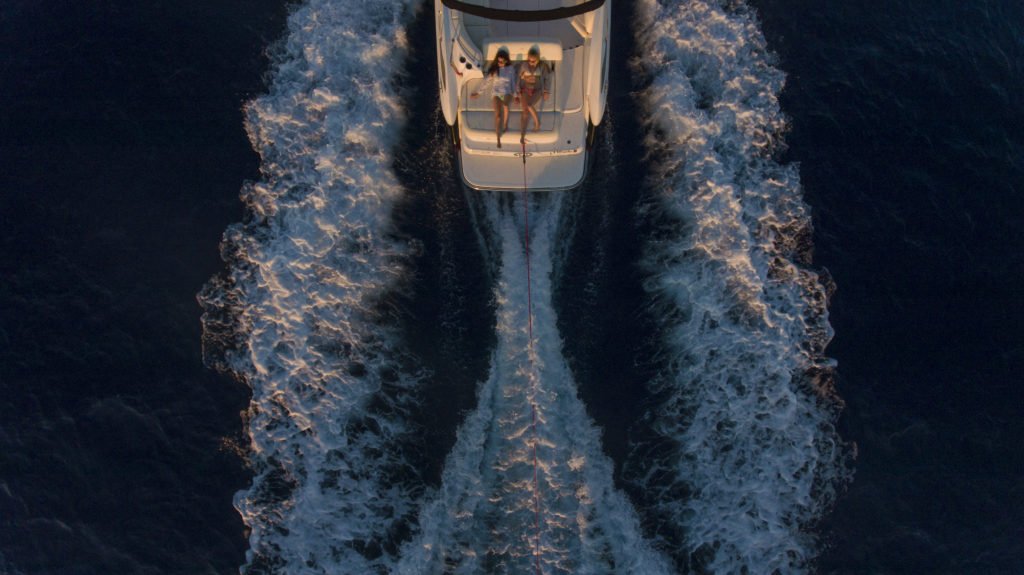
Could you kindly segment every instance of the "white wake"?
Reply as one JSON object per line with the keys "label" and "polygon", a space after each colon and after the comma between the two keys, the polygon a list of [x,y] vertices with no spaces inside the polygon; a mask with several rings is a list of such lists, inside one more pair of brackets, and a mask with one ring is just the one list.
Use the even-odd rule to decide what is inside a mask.
{"label": "white wake", "polygon": [[208,322],[229,314],[238,334],[223,363],[253,389],[247,420],[251,464],[256,474],[250,488],[237,494],[235,504],[250,532],[245,572],[324,573],[386,573],[392,569],[399,543],[413,521],[419,488],[403,454],[411,439],[401,413],[418,381],[404,372],[387,305],[388,293],[401,288],[406,246],[391,238],[391,208],[402,192],[391,167],[391,151],[405,121],[396,86],[408,48],[404,31],[418,3],[411,0],[352,2],[310,0],[289,16],[287,41],[277,49],[270,92],[248,104],[246,124],[252,143],[261,156],[261,179],[243,189],[248,221],[228,228],[222,249],[229,264],[228,278],[210,283],[201,295]]}
{"label": "white wake", "polygon": [[786,122],[777,100],[785,78],[773,65],[753,13],[739,1],[641,1],[635,26],[641,52],[635,69],[649,83],[638,96],[648,116],[647,148],[655,168],[649,180],[653,195],[644,213],[658,231],[649,243],[643,263],[665,335],[662,376],[649,385],[655,400],[648,429],[655,439],[637,445],[628,468],[645,496],[645,512],[681,568],[716,573],[794,573],[808,570],[818,552],[813,527],[847,477],[846,449],[833,427],[841,404],[831,388],[832,361],[823,355],[832,334],[827,318],[827,292],[816,274],[805,267],[810,238],[810,213],[802,199],[797,167],[774,160]]}
{"label": "white wake", "polygon": [[563,356],[551,301],[552,248],[558,220],[558,205],[546,205],[553,197],[531,200],[543,204],[530,214],[532,232],[530,242],[533,313],[533,342],[530,338],[524,219],[515,214],[522,209],[522,198],[514,202],[487,197],[488,226],[499,237],[501,269],[495,293],[498,303],[498,345],[493,356],[490,378],[478,388],[478,405],[459,429],[457,442],[446,462],[441,488],[420,514],[421,533],[405,548],[399,573],[535,573],[629,573],[644,574],[669,573],[668,560],[652,550],[640,533],[638,519],[629,501],[613,487],[611,462],[601,451],[600,434],[584,408]]}
{"label": "white wake", "polygon": [[[489,378],[479,384],[477,406],[461,425],[438,490],[426,494],[408,455],[419,448],[406,414],[421,384],[400,345],[389,298],[408,281],[407,248],[393,233],[392,209],[403,193],[392,169],[392,153],[405,121],[397,90],[408,49],[404,32],[419,2],[311,0],[290,16],[288,38],[277,53],[270,92],[247,106],[247,129],[262,160],[262,178],[243,190],[248,219],[227,229],[223,249],[230,270],[201,293],[205,326],[232,334],[222,363],[253,389],[247,419],[254,483],[236,496],[236,505],[251,533],[245,573],[531,573],[539,563],[544,573],[667,573],[678,569],[724,573],[807,571],[818,550],[812,528],[848,475],[842,463],[847,451],[833,428],[840,402],[832,392],[824,349],[830,338],[824,286],[801,258],[810,234],[809,211],[801,199],[797,170],[772,159],[786,124],[776,100],[784,78],[771,64],[755,19],[741,3],[643,1],[635,24],[643,56],[636,68],[650,83],[639,95],[649,118],[647,148],[656,167],[649,181],[656,190],[643,216],[657,223],[657,237],[648,238],[643,264],[666,337],[663,375],[648,385],[655,402],[647,424],[656,441],[637,443],[627,466],[644,500],[639,514],[612,483],[612,463],[602,454],[599,431],[585,411],[564,358],[550,295],[561,199],[536,196],[531,239],[534,338],[530,338],[521,199],[483,197],[482,239],[497,268],[497,341]],[[650,543],[641,533],[640,518],[656,539]]]}

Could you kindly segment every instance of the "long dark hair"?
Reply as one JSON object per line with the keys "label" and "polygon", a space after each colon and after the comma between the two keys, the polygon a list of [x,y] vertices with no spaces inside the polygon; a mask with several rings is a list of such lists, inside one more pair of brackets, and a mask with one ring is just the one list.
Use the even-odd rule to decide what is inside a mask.
{"label": "long dark hair", "polygon": [[504,48],[500,48],[497,52],[494,58],[488,67],[487,72],[487,76],[493,75],[497,73],[499,69],[498,58],[503,57],[506,61],[506,65],[511,64],[511,61],[508,50]]}

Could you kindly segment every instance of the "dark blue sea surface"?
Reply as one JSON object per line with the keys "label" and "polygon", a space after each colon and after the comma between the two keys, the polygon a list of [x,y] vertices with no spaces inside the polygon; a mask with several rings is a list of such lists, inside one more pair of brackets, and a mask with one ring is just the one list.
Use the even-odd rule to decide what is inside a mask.
{"label": "dark blue sea surface", "polygon": [[15,1],[0,6],[0,325],[0,574],[228,573],[237,569],[246,548],[242,523],[232,506],[233,493],[248,483],[248,474],[229,442],[242,440],[239,413],[248,404],[244,387],[202,366],[196,291],[223,266],[216,249],[226,224],[242,216],[237,199],[240,182],[256,176],[258,164],[242,126],[242,103],[264,89],[265,48],[283,33],[285,10],[281,2]]}
{"label": "dark blue sea surface", "polygon": [[[223,573],[236,572],[249,545],[231,497],[250,481],[241,453],[248,388],[203,366],[197,291],[224,268],[217,249],[224,228],[244,217],[237,193],[244,181],[258,178],[258,160],[243,132],[241,105],[265,89],[266,49],[284,35],[285,1],[31,2],[18,0],[0,7],[0,430],[0,574]],[[868,2],[752,1],[778,68],[788,74],[781,107],[791,120],[784,160],[799,163],[805,199],[814,209],[814,269],[827,270],[836,287],[830,306],[839,393],[846,401],[840,433],[858,446],[854,480],[819,528],[827,545],[817,567],[824,573],[1014,573],[1024,569],[1024,402],[1020,368],[1024,355],[1024,305],[1017,284],[1024,275],[1024,4],[1017,0]],[[583,334],[566,342],[566,353],[591,416],[604,430],[605,450],[619,465],[627,452],[629,423],[643,411],[636,395],[612,383],[650,377],[641,280],[632,264],[639,257],[632,217],[644,164],[626,51],[615,56],[609,138],[595,174],[617,184],[613,195],[580,199],[564,279],[553,294],[563,333]],[[484,262],[471,250],[445,260],[438,248],[472,244],[463,196],[449,181],[418,181],[432,139],[410,127],[396,156],[399,176],[413,191],[397,212],[400,231],[421,241],[413,293],[403,296],[410,350],[430,363],[436,385],[479,379],[486,369],[483,353],[462,362],[461,346],[492,346],[490,296],[469,289],[488,284]],[[431,402],[419,407],[428,425],[425,479],[435,484],[461,414],[472,405],[472,388],[433,388]],[[410,32],[414,57],[432,59],[429,26]],[[432,96],[413,93],[407,101],[421,111],[432,105]],[[618,2],[615,17],[628,16],[627,3]],[[436,130],[436,113],[419,118]]]}
{"label": "dark blue sea surface", "polygon": [[756,2],[770,48],[779,55],[779,66],[789,74],[781,105],[792,121],[787,158],[800,163],[806,201],[814,208],[815,263],[828,269],[838,287],[829,307],[836,335],[828,353],[839,361],[839,393],[848,402],[841,432],[859,445],[856,478],[824,526],[831,544],[820,563],[825,572],[1012,573],[1024,569],[1024,392],[1022,380],[1024,305],[1018,283],[1024,278],[1024,28],[1024,4],[1011,0],[972,2]]}

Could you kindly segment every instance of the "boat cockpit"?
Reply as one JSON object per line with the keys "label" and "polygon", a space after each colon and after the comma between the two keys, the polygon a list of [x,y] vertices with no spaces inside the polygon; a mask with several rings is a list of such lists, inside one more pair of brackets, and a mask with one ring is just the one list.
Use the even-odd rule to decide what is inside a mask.
{"label": "boat cockpit", "polygon": [[[474,2],[435,0],[441,104],[446,120],[451,127],[463,182],[470,188],[480,190],[567,190],[578,186],[585,176],[589,158],[588,147],[602,118],[607,91],[607,62],[610,1],[604,0],[584,2],[564,2],[557,0],[478,0]],[[486,75],[488,66],[500,52],[509,56],[510,64],[520,71],[531,51],[538,53],[541,64],[546,67],[544,98],[534,98],[532,114],[524,113],[527,97],[509,99],[507,128],[495,120],[499,105],[487,90],[493,80]],[[524,179],[523,161],[530,164]],[[539,127],[531,118],[536,113]]]}

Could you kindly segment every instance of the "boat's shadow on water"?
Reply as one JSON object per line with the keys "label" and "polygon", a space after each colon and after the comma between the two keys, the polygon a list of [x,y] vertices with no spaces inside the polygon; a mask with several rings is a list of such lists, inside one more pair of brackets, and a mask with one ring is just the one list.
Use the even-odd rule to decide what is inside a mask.
{"label": "boat's shadow on water", "polygon": [[418,400],[407,416],[423,440],[421,466],[425,483],[438,487],[445,458],[454,444],[456,428],[475,405],[476,385],[487,377],[491,354],[496,343],[493,293],[494,267],[481,248],[482,233],[475,223],[468,195],[459,180],[453,147],[438,103],[433,14],[424,8],[407,32],[412,49],[404,70],[403,102],[410,115],[395,156],[394,171],[407,193],[393,210],[394,232],[411,245],[410,273],[402,290],[390,294],[401,313],[402,336],[414,363],[408,367],[424,376]]}

